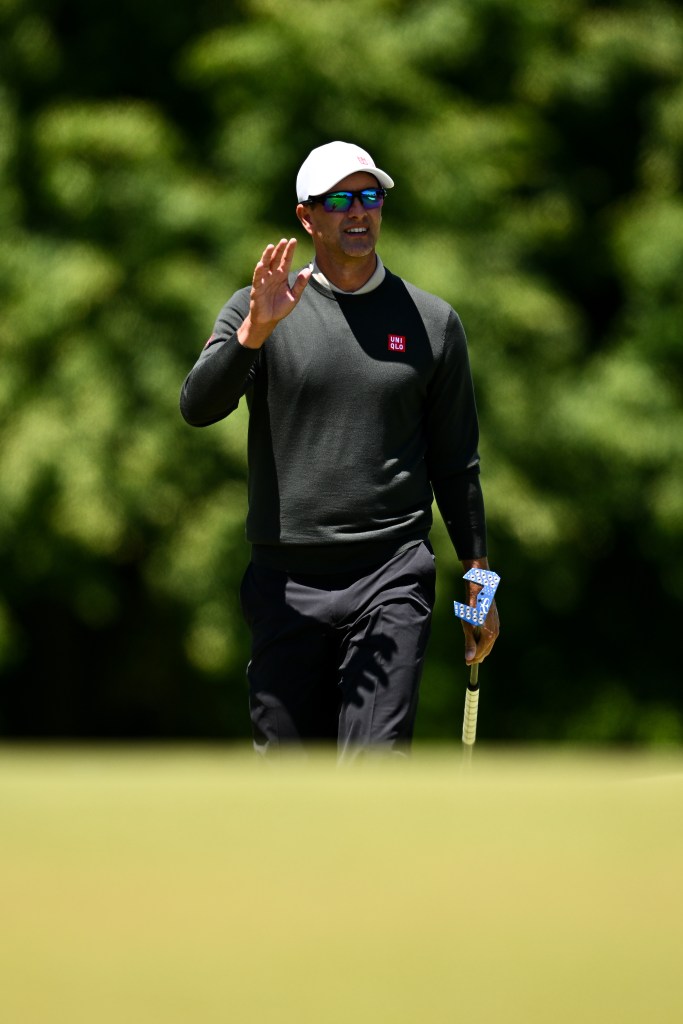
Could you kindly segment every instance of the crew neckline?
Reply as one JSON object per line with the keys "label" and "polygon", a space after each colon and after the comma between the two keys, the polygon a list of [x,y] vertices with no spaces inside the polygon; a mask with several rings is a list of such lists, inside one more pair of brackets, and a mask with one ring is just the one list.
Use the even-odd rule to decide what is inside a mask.
{"label": "crew neckline", "polygon": [[358,289],[350,291],[346,291],[338,287],[329,281],[319,267],[315,259],[311,262],[312,276],[313,280],[323,287],[337,294],[354,296],[364,294],[375,290],[383,281],[386,275],[386,270],[379,256],[376,254],[376,268],[372,275],[365,284]]}

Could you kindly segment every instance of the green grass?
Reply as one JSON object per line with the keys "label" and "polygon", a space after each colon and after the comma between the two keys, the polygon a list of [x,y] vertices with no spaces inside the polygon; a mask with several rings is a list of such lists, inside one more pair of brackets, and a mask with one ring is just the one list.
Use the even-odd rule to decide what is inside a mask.
{"label": "green grass", "polygon": [[675,1024],[683,1019],[682,951],[683,947],[683,754],[663,758],[553,755],[476,750],[471,772],[462,774],[459,749],[417,750],[410,763],[370,763],[340,771],[328,757],[285,761],[276,768],[256,764],[249,753],[217,749],[24,749],[0,752],[0,996],[2,1024],[237,1024],[266,1021],[303,1024],[452,1024],[456,1022],[574,1024]]}

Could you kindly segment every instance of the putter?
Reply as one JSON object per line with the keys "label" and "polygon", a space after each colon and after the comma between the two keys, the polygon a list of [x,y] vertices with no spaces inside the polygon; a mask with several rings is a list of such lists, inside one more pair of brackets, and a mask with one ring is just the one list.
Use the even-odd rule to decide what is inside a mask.
{"label": "putter", "polygon": [[[483,625],[492,603],[500,578],[496,573],[489,570],[470,569],[463,578],[481,585],[483,589],[477,594],[476,608],[454,600],[454,611],[456,616],[475,625],[475,639],[479,639],[479,627]],[[473,663],[470,667],[470,674],[466,692],[462,735],[463,757],[466,764],[471,763],[472,751],[476,738],[477,720],[479,697],[478,663]]]}
{"label": "putter", "polygon": [[478,663],[473,663],[470,667],[469,680],[466,691],[462,733],[463,755],[468,764],[471,760],[472,752],[476,737],[477,720],[479,696]]}

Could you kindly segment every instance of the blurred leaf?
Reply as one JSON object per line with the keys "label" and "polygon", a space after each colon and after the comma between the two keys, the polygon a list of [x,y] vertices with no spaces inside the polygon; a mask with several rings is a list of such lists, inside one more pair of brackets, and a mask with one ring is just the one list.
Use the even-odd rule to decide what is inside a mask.
{"label": "blurred leaf", "polygon": [[[498,0],[304,0],[294,7],[268,1],[99,4],[0,0],[0,588],[0,728],[9,735],[249,735],[242,684],[249,643],[239,610],[238,584],[250,554],[246,540],[246,402],[224,423],[192,431],[178,413],[179,389],[229,296],[247,283],[266,243],[299,232],[293,181],[308,150],[337,137],[364,145],[397,182],[385,205],[380,253],[390,269],[451,302],[463,319],[475,376],[491,563],[501,574],[502,637],[486,668],[490,696],[482,738],[648,743],[681,742],[680,672],[674,647],[664,649],[654,679],[648,645],[623,642],[628,623],[640,623],[640,598],[675,621],[683,595],[683,360],[681,347],[683,246],[683,17],[674,3]],[[457,738],[463,639],[450,611],[460,572],[442,523],[432,531],[439,564],[438,599],[419,720],[428,737]],[[313,256],[308,238],[299,237],[298,264]]]}

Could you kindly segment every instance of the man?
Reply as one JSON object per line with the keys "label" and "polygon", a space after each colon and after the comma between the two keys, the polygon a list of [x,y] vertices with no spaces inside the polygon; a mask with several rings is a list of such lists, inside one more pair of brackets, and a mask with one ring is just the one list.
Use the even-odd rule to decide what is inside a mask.
{"label": "man", "polygon": [[[251,287],[236,292],[221,311],[207,345],[182,387],[181,410],[190,425],[205,426],[228,416],[246,394],[250,412],[247,535],[253,555],[239,594],[253,640],[248,673],[253,742],[260,752],[315,741],[336,740],[341,758],[371,747],[398,751],[410,745],[434,600],[435,567],[428,539],[434,495],[463,566],[487,568],[484,508],[479,480],[478,425],[465,336],[457,315],[446,303],[392,274],[376,255],[384,198],[395,182],[359,146],[337,141],[312,150],[297,176],[297,217],[315,246],[314,264],[292,273],[295,238],[267,245],[255,269]],[[466,663],[481,662],[491,650],[499,629],[495,605],[480,632],[464,622]],[[475,604],[478,587],[468,584],[467,602]]]}

